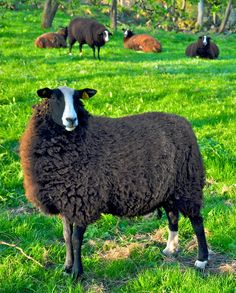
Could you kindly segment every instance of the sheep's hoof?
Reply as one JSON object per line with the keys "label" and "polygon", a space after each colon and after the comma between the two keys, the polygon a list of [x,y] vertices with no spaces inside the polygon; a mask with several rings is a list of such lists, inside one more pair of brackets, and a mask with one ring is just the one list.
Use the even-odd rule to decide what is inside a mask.
{"label": "sheep's hoof", "polygon": [[178,248],[170,249],[167,247],[161,252],[166,256],[168,257],[175,256],[173,257],[177,256],[179,251]]}
{"label": "sheep's hoof", "polygon": [[71,273],[73,281],[75,282],[79,282],[82,281],[83,269],[82,267],[78,267],[74,265],[72,268],[72,273]]}
{"label": "sheep's hoof", "polygon": [[83,280],[83,276],[82,273],[76,272],[72,272],[72,278],[74,282],[81,282]]}
{"label": "sheep's hoof", "polygon": [[196,260],[195,265],[196,268],[202,270],[204,270],[206,267],[208,263],[207,259],[206,261],[202,261]]}
{"label": "sheep's hoof", "polygon": [[64,272],[67,274],[71,274],[72,272],[72,266],[65,266],[64,268]]}

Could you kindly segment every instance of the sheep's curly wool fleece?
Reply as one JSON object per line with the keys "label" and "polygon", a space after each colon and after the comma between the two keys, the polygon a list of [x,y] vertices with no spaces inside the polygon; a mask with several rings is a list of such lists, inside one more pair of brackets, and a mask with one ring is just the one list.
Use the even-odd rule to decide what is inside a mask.
{"label": "sheep's curly wool fleece", "polygon": [[81,226],[85,226],[99,218],[102,213],[110,213],[122,216],[132,216],[145,214],[165,205],[177,207],[184,215],[194,215],[202,205],[202,190],[204,183],[204,172],[201,158],[196,140],[191,127],[185,119],[175,115],[160,113],[149,113],[119,118],[92,117],[83,108],[79,114],[79,125],[73,132],[68,132],[51,120],[47,102],[44,101],[34,109],[34,113],[21,140],[20,153],[24,176],[24,184],[27,198],[46,213],[65,215],[69,220]]}

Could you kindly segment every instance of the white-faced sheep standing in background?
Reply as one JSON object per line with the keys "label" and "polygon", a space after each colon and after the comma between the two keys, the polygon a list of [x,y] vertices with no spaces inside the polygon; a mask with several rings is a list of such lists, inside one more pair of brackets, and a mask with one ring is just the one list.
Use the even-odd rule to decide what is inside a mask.
{"label": "white-faced sheep standing in background", "polygon": [[92,97],[97,91],[90,89],[75,90],[67,87],[60,87],[55,89],[44,88],[37,91],[38,95],[45,100],[36,106],[27,128],[22,137],[20,147],[20,154],[24,177],[24,185],[26,193],[26,197],[46,214],[60,214],[63,218],[66,251],[65,270],[72,273],[75,279],[82,275],[83,270],[81,258],[81,249],[83,238],[87,225],[99,219],[102,213],[108,213],[119,216],[132,217],[146,214],[164,207],[169,223],[169,233],[167,245],[163,252],[167,255],[175,254],[178,250],[178,224],[179,212],[189,218],[197,237],[198,245],[198,259],[194,265],[199,268],[205,268],[208,260],[208,250],[204,231],[203,222],[200,212],[203,202],[203,189],[205,178],[202,160],[197,142],[191,126],[187,120],[177,115],[157,112],[148,113],[118,118],[99,117],[90,115],[83,106],[81,99]]}
{"label": "white-faced sheep standing in background", "polygon": [[51,32],[40,35],[35,41],[35,45],[40,48],[59,48],[63,47],[63,48],[67,47],[66,41],[68,33],[68,31],[67,27],[57,30],[59,31],[56,33]]}
{"label": "white-faced sheep standing in background", "polygon": [[206,36],[200,36],[198,39],[198,41],[190,44],[186,49],[185,54],[190,57],[198,57],[210,59],[214,59],[218,58],[220,52],[218,46],[212,42],[211,43],[210,37]]}
{"label": "white-faced sheep standing in background", "polygon": [[100,59],[100,47],[104,46],[106,42],[110,41],[109,40],[109,36],[112,35],[107,28],[103,25],[94,20],[85,18],[81,18],[77,17],[71,21],[68,27],[69,52],[70,55],[71,53],[72,47],[77,40],[79,44],[80,55],[82,55],[82,48],[83,44],[88,44],[92,49],[94,58],[96,58],[95,54],[95,50],[97,46],[97,54],[99,61]]}
{"label": "white-faced sheep standing in background", "polygon": [[162,51],[161,43],[151,36],[146,34],[134,34],[133,31],[132,31],[128,29],[123,29],[124,35],[124,47],[130,49],[137,50],[135,51],[152,52],[157,53]]}

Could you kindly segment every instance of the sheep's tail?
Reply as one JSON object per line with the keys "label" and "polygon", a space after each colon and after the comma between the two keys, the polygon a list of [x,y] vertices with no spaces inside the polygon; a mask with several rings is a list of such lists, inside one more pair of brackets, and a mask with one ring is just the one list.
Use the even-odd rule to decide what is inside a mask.
{"label": "sheep's tail", "polygon": [[40,48],[44,48],[45,46],[45,44],[42,38],[37,38],[35,41],[35,45]]}

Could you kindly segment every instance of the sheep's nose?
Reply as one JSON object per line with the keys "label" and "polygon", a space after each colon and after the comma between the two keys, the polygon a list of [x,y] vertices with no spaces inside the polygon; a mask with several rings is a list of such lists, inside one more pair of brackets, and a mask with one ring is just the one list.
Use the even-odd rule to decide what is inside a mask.
{"label": "sheep's nose", "polygon": [[72,125],[75,123],[76,119],[77,118],[66,118],[67,121]]}

